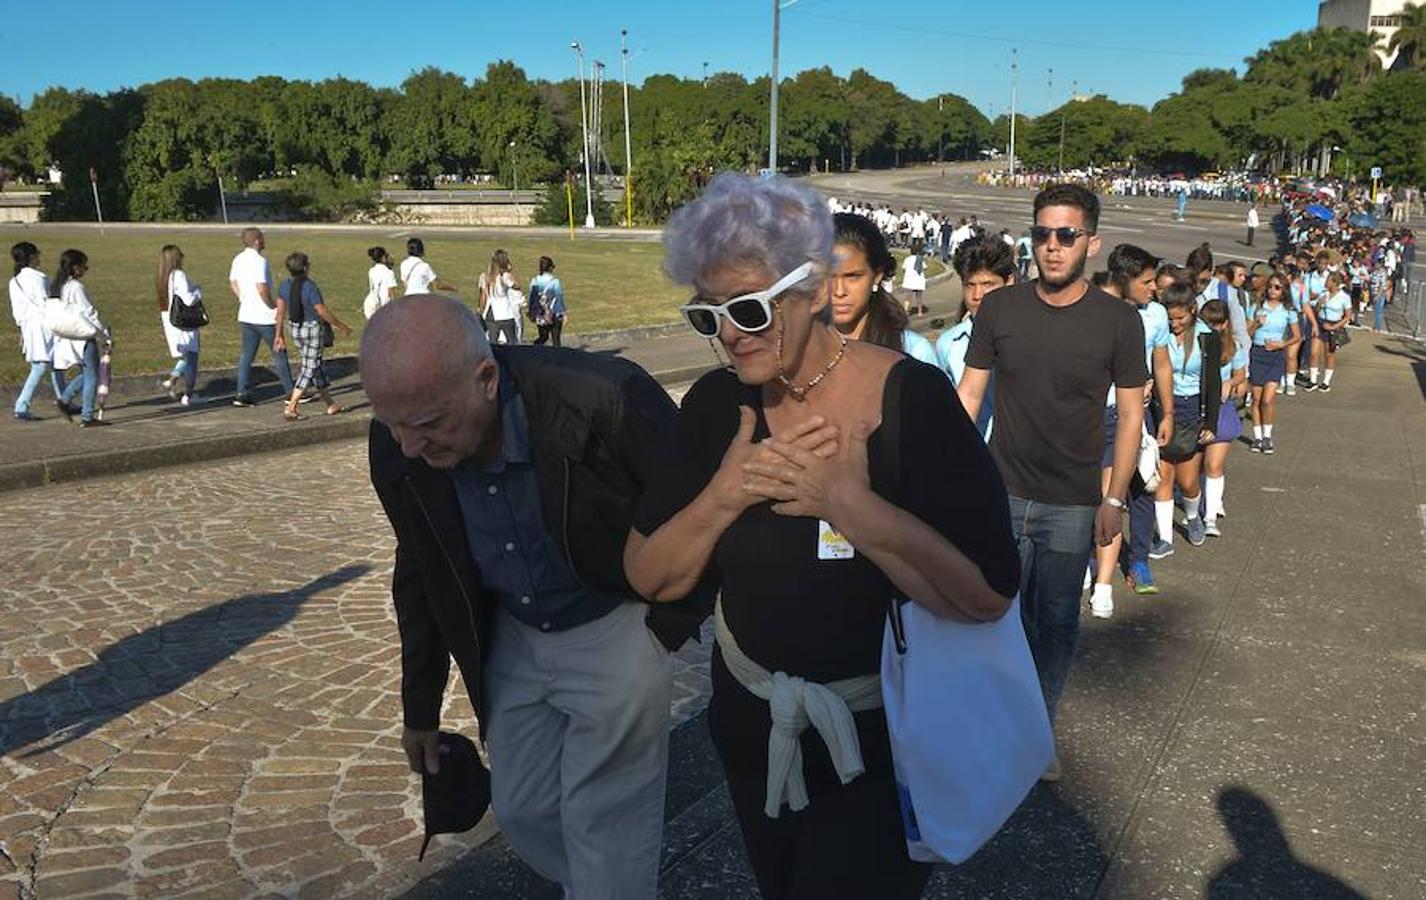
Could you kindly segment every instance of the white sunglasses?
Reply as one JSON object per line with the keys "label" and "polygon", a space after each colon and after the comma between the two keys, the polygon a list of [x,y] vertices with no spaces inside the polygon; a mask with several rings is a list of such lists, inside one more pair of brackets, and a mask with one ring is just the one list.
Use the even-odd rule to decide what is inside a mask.
{"label": "white sunglasses", "polygon": [[725,318],[741,331],[751,333],[763,331],[771,325],[773,319],[772,304],[780,295],[811,274],[814,267],[812,262],[806,262],[782,278],[765,290],[737,296],[718,304],[694,302],[681,306],[680,311],[694,331],[703,337],[715,337],[720,329],[720,318]]}

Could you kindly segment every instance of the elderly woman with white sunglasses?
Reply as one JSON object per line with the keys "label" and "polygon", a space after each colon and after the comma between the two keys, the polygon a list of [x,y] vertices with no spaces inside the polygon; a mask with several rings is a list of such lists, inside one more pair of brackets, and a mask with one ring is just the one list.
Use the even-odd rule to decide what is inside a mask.
{"label": "elderly woman with white sunglasses", "polygon": [[1004,486],[979,435],[941,371],[874,344],[844,339],[831,324],[829,276],[834,267],[833,222],[821,195],[792,181],[723,174],[670,220],[664,235],[666,273],[698,293],[681,311],[695,331],[726,351],[732,365],[703,376],[686,395],[669,453],[644,495],[624,556],[629,582],[652,602],[677,600],[700,584],[720,587],[709,721],[759,886],[765,897],[917,897],[924,888],[930,867],[908,860],[878,679],[883,629],[890,603],[906,598],[944,616],[972,622],[995,620],[1007,610],[1019,581]]}

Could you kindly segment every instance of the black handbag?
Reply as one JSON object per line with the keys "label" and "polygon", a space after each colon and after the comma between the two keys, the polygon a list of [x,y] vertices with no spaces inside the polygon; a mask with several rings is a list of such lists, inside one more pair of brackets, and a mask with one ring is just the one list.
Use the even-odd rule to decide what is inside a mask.
{"label": "black handbag", "polygon": [[1168,462],[1177,463],[1189,460],[1198,452],[1200,435],[1202,428],[1202,422],[1186,423],[1175,419],[1172,437],[1168,443],[1160,449],[1160,457]]}
{"label": "black handbag", "polygon": [[[1193,457],[1201,448],[1201,434],[1203,430],[1216,428],[1216,408],[1212,410],[1215,420],[1212,424],[1206,421],[1209,413],[1207,398],[1209,392],[1218,392],[1221,388],[1217,375],[1216,367],[1210,371],[1206,361],[1218,359],[1221,353],[1221,344],[1215,334],[1198,335],[1199,350],[1204,361],[1198,400],[1198,414],[1195,421],[1187,422],[1175,417],[1173,433],[1170,440],[1160,451],[1161,459],[1173,463],[1185,462]],[[1183,365],[1187,366],[1188,354]]]}
{"label": "black handbag", "polygon": [[172,326],[181,330],[194,330],[209,324],[209,317],[201,299],[196,300],[191,306],[187,304],[175,293],[171,298],[169,312],[169,321]]}
{"label": "black handbag", "polygon": [[335,336],[333,326],[325,320],[319,320],[319,329],[322,348],[331,348],[334,344]]}

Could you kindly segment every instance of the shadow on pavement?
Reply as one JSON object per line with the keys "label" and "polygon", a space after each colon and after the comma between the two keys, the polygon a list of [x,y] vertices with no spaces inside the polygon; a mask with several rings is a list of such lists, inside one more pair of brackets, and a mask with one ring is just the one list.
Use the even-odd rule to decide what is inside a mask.
{"label": "shadow on pavement", "polygon": [[1217,806],[1224,825],[1236,848],[1239,857],[1214,874],[1208,885],[1206,896],[1211,900],[1251,897],[1263,900],[1284,900],[1308,897],[1318,900],[1365,900],[1365,896],[1331,875],[1296,858],[1272,807],[1263,799],[1246,788],[1235,786],[1224,790],[1218,795]]}
{"label": "shadow on pavement", "polygon": [[345,584],[365,574],[371,566],[360,564],[341,568],[289,591],[273,594],[249,594],[198,610],[125,638],[104,649],[93,663],[58,677],[36,689],[0,703],[0,756],[39,741],[45,742],[22,755],[28,757],[57,748],[86,735],[154,698],[177,690],[234,653],[292,621],[304,602],[316,593]]}

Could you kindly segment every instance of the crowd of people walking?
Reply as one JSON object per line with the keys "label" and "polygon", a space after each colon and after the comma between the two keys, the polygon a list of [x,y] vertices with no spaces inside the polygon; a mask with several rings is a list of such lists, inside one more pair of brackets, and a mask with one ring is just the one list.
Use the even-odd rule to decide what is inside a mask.
{"label": "crowd of people walking", "polygon": [[[1288,251],[1251,266],[1198,245],[1178,265],[1137,244],[1113,246],[1100,273],[1087,272],[1101,247],[1099,196],[1078,183],[1047,184],[1035,197],[1023,242],[934,215],[901,215],[830,202],[804,183],[726,173],[673,216],[663,235],[666,274],[693,293],[679,313],[727,361],[690,387],[679,409],[645,371],[624,358],[521,347],[526,319],[557,348],[567,309],[552,258],[542,257],[525,293],[510,254],[496,250],[478,280],[478,303],[461,303],[413,237],[399,266],[383,247],[371,247],[360,364],[372,411],[370,480],[398,538],[392,587],[401,643],[402,743],[412,770],[430,777],[457,762],[439,728],[451,659],[462,670],[490,757],[487,797],[473,788],[462,801],[492,807],[511,846],[536,870],[577,897],[656,897],[663,829],[672,666],[669,655],[714,618],[709,725],[758,887],[768,897],[920,897],[932,870],[922,827],[947,800],[910,791],[883,681],[887,653],[907,653],[902,610],[912,608],[943,622],[990,626],[1011,614],[1046,749],[1018,791],[1065,776],[1050,730],[1075,663],[1082,611],[1111,618],[1116,579],[1140,595],[1160,591],[1150,563],[1224,534],[1233,446],[1275,454],[1280,397],[1329,391],[1355,319],[1405,290],[1415,237],[1352,223],[1353,207],[1285,199],[1278,222]],[[287,419],[312,388],[336,415],[321,354],[348,325],[327,306],[305,253],[286,257],[287,277],[275,289],[261,231],[249,228],[229,273],[243,339],[235,404],[251,405],[249,367],[265,344],[284,388]],[[113,338],[83,288],[87,257],[67,249],[51,281],[34,246],[13,247],[12,305],[31,370],[14,415],[23,420],[47,369],[81,365],[81,425],[96,423],[101,351]],[[175,364],[162,383],[181,402],[195,405],[203,293],[185,274],[181,248],[162,248],[155,290]],[[945,235],[964,301],[934,343],[910,326],[925,309],[926,259]],[[1000,719],[976,723],[977,734],[1011,726]],[[289,372],[288,343],[299,351],[299,375]],[[899,266],[890,247],[903,241],[910,253]],[[76,390],[55,377],[60,405]],[[951,747],[929,754],[950,767]],[[983,815],[972,801],[954,815]]]}
{"label": "crowd of people walking", "polygon": [[[39,422],[34,400],[48,373],[59,414],[85,428],[111,424],[103,418],[115,335],[94,304],[84,283],[90,258],[78,248],[62,251],[53,277],[46,272],[39,247],[26,240],[12,245],[13,276],[9,283],[11,309],[28,375],[16,394],[12,415],[17,422]],[[299,404],[320,398],[329,416],[347,411],[332,398],[324,357],[339,333],[349,336],[354,331],[326,300],[312,272],[313,262],[307,254],[293,251],[283,262],[288,276],[275,284],[262,230],[248,227],[241,232],[242,248],[229,267],[229,288],[236,302],[240,349],[237,360],[232,406],[255,406],[252,369],[262,347],[267,349],[271,369],[282,387],[284,420],[303,420]],[[188,276],[182,247],[168,243],[160,249],[153,289],[165,344],[174,364],[157,384],[170,399],[184,407],[200,406],[210,399],[198,391],[202,331],[211,323],[203,289]],[[523,338],[523,317],[539,329],[533,343],[560,346],[568,309],[552,257],[542,256],[526,293],[520,290],[509,254],[498,249],[478,281],[479,303],[493,342],[518,344]],[[369,248],[368,291],[361,306],[367,319],[398,296],[434,292],[459,293],[455,284],[440,277],[426,260],[423,240],[410,238],[403,261],[397,266],[384,246]],[[298,370],[294,378],[289,349],[297,354]]]}

